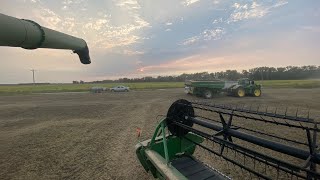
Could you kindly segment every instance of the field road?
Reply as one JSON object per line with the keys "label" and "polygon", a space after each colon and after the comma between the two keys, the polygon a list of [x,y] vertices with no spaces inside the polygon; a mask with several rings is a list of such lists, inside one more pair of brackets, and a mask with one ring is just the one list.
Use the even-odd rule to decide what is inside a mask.
{"label": "field road", "polygon": [[[165,115],[171,103],[178,99],[200,100],[201,99],[184,94],[183,89],[134,91],[126,93],[105,93],[101,94],[83,93],[66,93],[44,94],[14,95],[0,96],[0,179],[112,179],[151,179],[152,175],[146,173],[136,158],[134,146],[138,141],[136,134],[136,127],[142,128],[142,140],[150,138],[159,119],[158,115]],[[219,103],[243,105],[255,105],[260,104],[272,107],[281,106],[292,108],[310,108],[310,116],[320,121],[320,89],[263,89],[263,95],[259,98],[252,97],[238,98],[219,95],[208,101]]]}

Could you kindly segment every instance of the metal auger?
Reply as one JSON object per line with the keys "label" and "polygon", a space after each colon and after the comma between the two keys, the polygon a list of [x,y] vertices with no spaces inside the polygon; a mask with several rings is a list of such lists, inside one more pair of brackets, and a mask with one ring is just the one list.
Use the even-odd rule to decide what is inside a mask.
{"label": "metal auger", "polygon": [[0,46],[20,47],[22,48],[31,50],[39,48],[60,49],[66,49],[71,50],[78,55],[80,60],[82,64],[90,64],[91,60],[89,54],[89,49],[85,40],[60,32],[44,27],[40,25],[36,22],[31,20],[20,19],[0,13]]}

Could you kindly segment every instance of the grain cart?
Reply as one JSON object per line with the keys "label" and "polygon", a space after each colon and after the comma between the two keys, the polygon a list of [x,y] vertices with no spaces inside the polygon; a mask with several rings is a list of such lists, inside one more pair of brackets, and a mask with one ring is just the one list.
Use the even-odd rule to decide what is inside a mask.
{"label": "grain cart", "polygon": [[[282,114],[276,112],[280,109],[273,112],[266,110],[264,112],[243,107],[241,108],[222,105],[195,102],[191,102],[182,99],[173,103],[170,107],[166,115],[158,125],[151,139],[141,142],[136,145],[136,154],[141,164],[147,172],[151,172],[154,178],[176,180],[174,179],[217,180],[234,178],[243,179],[319,179],[320,175],[316,166],[320,164],[320,157],[318,145],[317,134],[320,130],[316,121],[308,117],[299,117],[297,111],[294,116],[288,115],[287,110]],[[221,171],[214,168],[220,167]],[[228,176],[224,175],[228,172]]]}
{"label": "grain cart", "polygon": [[91,93],[102,93],[107,91],[107,88],[105,87],[91,87],[90,90]]}
{"label": "grain cart", "polygon": [[212,98],[214,94],[220,93],[221,92],[225,92],[229,95],[240,97],[243,97],[247,95],[257,97],[261,96],[261,86],[254,83],[254,81],[247,78],[243,78],[238,80],[238,82],[229,84],[231,83],[227,81],[216,80],[212,81],[189,81],[185,83],[185,89],[186,93],[204,97],[207,98]]}

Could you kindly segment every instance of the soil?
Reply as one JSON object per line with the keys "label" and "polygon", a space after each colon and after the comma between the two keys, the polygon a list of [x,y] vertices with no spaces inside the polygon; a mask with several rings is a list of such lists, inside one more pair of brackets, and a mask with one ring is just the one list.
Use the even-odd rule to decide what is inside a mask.
{"label": "soil", "polygon": [[[62,93],[19,95],[0,96],[0,179],[152,179],[152,175],[145,172],[136,157],[135,146],[139,140],[150,139],[161,116],[165,116],[170,105],[178,99],[199,100],[203,99],[184,94],[183,89],[159,89],[144,91],[133,91],[126,93],[103,93],[99,94],[85,93]],[[259,105],[273,107],[280,106],[292,108],[310,109],[310,117],[320,120],[320,89],[264,89],[261,97],[248,97],[240,98],[218,95],[208,101],[218,103],[238,105]],[[142,130],[141,138],[137,139],[136,130],[139,126]]]}

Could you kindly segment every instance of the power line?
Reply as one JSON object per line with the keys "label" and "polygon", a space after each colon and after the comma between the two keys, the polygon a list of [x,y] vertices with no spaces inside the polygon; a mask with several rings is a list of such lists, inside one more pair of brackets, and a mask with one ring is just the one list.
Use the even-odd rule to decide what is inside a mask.
{"label": "power line", "polygon": [[32,71],[33,81],[33,85],[35,85],[35,70],[33,69],[29,70]]}

